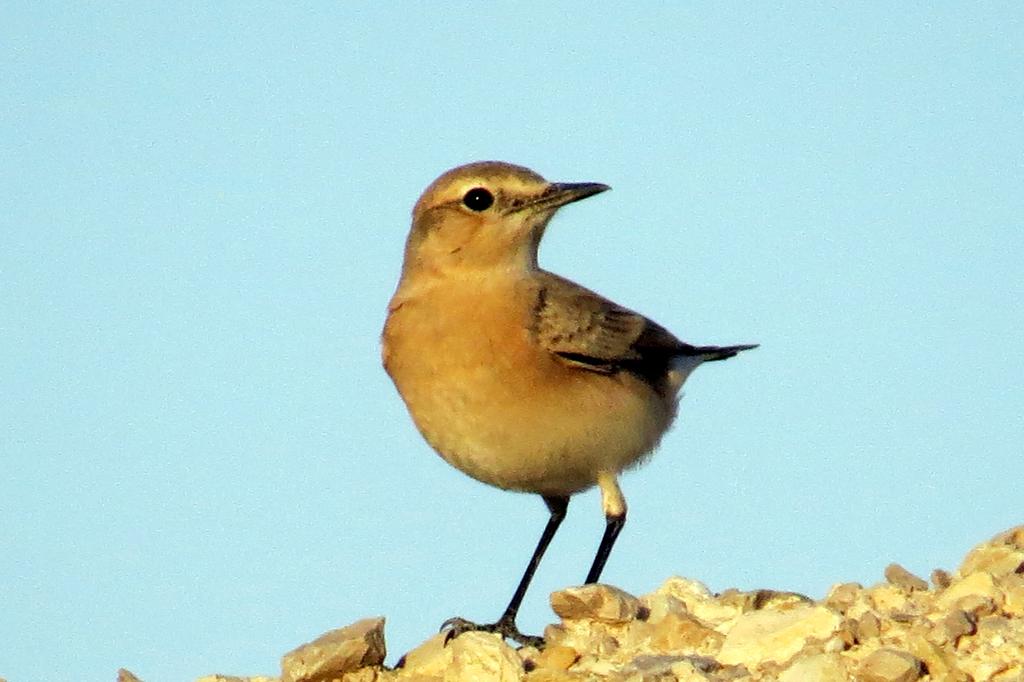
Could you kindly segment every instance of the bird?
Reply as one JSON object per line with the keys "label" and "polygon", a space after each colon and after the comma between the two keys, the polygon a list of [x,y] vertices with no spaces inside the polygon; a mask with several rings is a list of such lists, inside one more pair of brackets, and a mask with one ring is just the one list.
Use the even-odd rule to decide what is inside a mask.
{"label": "bird", "polygon": [[598,486],[606,526],[584,583],[597,583],[626,518],[627,506],[617,479],[622,472],[646,460],[675,419],[680,388],[693,370],[704,362],[724,360],[758,345],[698,346],[683,342],[659,324],[584,287],[538,266],[538,248],[550,220],[560,208],[611,189],[603,183],[552,183],[526,167],[495,161],[481,161],[452,168],[433,181],[414,204],[399,283],[388,305],[381,341],[382,362],[424,440],[448,463],[477,481],[505,490],[540,495],[548,509],[548,521],[509,604],[496,622],[480,624],[457,616],[445,621],[446,641],[467,631],[494,632],[521,645],[543,646],[543,638],[519,632],[515,619],[536,569],[564,518],[571,495]]}

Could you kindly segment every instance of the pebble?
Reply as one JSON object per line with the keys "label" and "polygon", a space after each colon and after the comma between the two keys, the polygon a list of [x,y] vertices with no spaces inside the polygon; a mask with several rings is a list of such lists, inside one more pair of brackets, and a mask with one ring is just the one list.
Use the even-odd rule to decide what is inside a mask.
{"label": "pebble", "polygon": [[897,563],[891,563],[885,568],[884,575],[888,583],[910,590],[928,590],[928,582],[915,575]]}
{"label": "pebble", "polygon": [[821,653],[801,658],[795,661],[777,677],[779,682],[845,682],[850,678],[845,661],[838,653]]}
{"label": "pebble", "polygon": [[921,677],[923,671],[921,661],[909,653],[891,648],[883,648],[875,651],[862,661],[857,673],[857,679],[861,682],[913,682]]}
{"label": "pebble", "polygon": [[943,589],[949,586],[952,582],[952,577],[950,573],[942,569],[934,569],[930,575],[931,582],[936,589]]}
{"label": "pebble", "polygon": [[312,642],[303,645],[284,655],[281,662],[281,682],[316,682],[333,677],[340,677],[344,674],[364,667],[381,665],[386,655],[384,639],[384,618],[369,618],[357,622],[349,626],[328,632]]}
{"label": "pebble", "polygon": [[592,584],[567,589],[552,593],[550,600],[553,611],[564,620],[595,620],[602,623],[621,624],[636,619],[642,605],[637,598],[617,588],[601,584]]}

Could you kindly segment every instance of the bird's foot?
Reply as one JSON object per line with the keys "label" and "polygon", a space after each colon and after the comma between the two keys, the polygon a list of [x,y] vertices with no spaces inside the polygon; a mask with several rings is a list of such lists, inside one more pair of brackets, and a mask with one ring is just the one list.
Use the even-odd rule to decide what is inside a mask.
{"label": "bird's foot", "polygon": [[503,617],[496,622],[489,624],[478,624],[460,617],[454,617],[447,620],[441,626],[440,631],[447,631],[445,638],[445,644],[462,634],[471,631],[477,631],[495,633],[505,638],[516,642],[522,646],[532,646],[542,650],[544,643],[543,637],[522,634],[515,625],[514,618]]}

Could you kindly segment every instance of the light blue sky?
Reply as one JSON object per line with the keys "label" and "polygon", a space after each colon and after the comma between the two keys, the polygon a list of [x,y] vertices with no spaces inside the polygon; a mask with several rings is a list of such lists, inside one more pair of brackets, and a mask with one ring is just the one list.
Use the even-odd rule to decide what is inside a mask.
{"label": "light blue sky", "polygon": [[[833,580],[876,582],[890,560],[921,574],[955,566],[968,547],[1022,520],[1024,227],[1024,12],[1018,3],[860,3],[856,6],[652,3],[618,11],[582,3],[321,3],[32,3],[0,9],[0,674],[12,681],[109,679],[124,665],[149,682],[188,680],[207,673],[273,674],[281,653],[327,629],[385,614],[392,662],[454,614],[487,621],[501,613],[547,516],[540,499],[492,490],[447,467],[421,440],[379,364],[378,335],[397,275],[411,206],[424,187],[448,166],[495,158],[530,166],[552,180],[606,182],[614,191],[568,208],[554,220],[541,253],[542,264],[630,306],[696,343],[761,342],[761,349],[698,371],[688,384],[679,422],[648,466],[623,478],[631,515],[603,578],[640,595],[674,573],[700,579],[714,589],[771,587],[823,595]],[[594,492],[576,498],[520,614],[523,630],[537,632],[551,619],[546,593],[582,581],[604,524]]]}

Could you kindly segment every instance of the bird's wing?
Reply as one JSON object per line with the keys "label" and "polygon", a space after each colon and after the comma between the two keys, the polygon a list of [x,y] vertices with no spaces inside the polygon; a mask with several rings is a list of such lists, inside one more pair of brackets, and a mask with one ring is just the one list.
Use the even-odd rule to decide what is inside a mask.
{"label": "bird's wing", "polygon": [[540,279],[533,320],[535,338],[541,346],[564,361],[591,371],[610,374],[623,369],[631,371],[653,381],[660,380],[668,370],[672,358],[687,352],[688,346],[658,324],[637,313],[616,304],[589,290],[561,277],[545,272]]}

